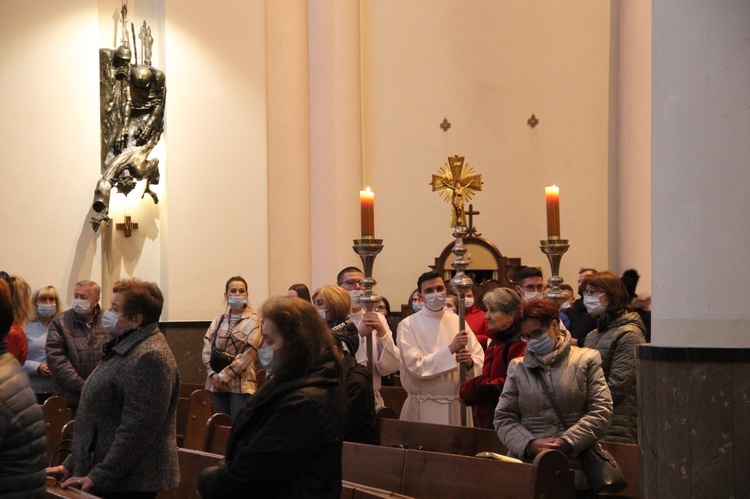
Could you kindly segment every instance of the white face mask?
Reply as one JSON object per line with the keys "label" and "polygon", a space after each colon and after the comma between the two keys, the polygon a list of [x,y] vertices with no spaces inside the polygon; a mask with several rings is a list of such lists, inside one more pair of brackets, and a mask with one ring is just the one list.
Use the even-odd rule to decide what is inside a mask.
{"label": "white face mask", "polygon": [[602,295],[592,295],[594,296],[585,295],[583,298],[583,303],[587,310],[589,314],[595,317],[601,315],[605,312],[606,308],[601,304],[600,297]]}
{"label": "white face mask", "polygon": [[317,312],[323,320],[327,320],[326,314],[327,310],[328,309],[317,309],[316,308]]}
{"label": "white face mask", "polygon": [[473,306],[475,302],[473,297],[466,297],[465,300],[465,308],[467,308],[467,309]]}
{"label": "white face mask", "polygon": [[73,308],[76,313],[80,315],[84,315],[90,311],[91,305],[91,301],[83,299],[74,299]]}
{"label": "white face mask", "polygon": [[528,301],[541,297],[541,293],[536,291],[531,292],[527,291],[523,291],[523,297],[524,301]]}
{"label": "white face mask", "polygon": [[441,292],[432,293],[423,295],[425,305],[428,309],[433,311],[437,311],[441,310],[444,306],[447,294],[446,290]]}
{"label": "white face mask", "polygon": [[446,306],[445,309],[446,312],[457,313],[455,308],[450,307]]}
{"label": "white face mask", "polygon": [[563,312],[567,311],[571,307],[571,303],[569,302],[564,302],[560,307],[560,311]]}
{"label": "white face mask", "polygon": [[234,296],[229,296],[227,300],[230,307],[233,308],[239,308],[247,304],[247,300],[244,296],[232,295]]}
{"label": "white face mask", "polygon": [[105,310],[101,318],[101,322],[103,331],[108,334],[111,338],[115,338],[123,334],[124,331],[121,330],[116,327],[116,323],[120,320],[120,316],[110,310]]}

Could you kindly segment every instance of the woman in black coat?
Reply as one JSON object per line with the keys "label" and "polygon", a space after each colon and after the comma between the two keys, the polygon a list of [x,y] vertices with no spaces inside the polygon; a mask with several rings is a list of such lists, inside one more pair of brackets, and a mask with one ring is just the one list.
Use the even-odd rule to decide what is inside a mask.
{"label": "woman in black coat", "polygon": [[307,497],[340,498],[342,445],[345,416],[345,399],[343,394],[341,364],[334,354],[334,339],[330,330],[311,304],[298,298],[284,297],[271,299],[262,306],[263,344],[257,353],[269,379],[249,401],[233,426],[227,445],[225,463],[220,466],[207,468],[199,476],[198,489],[203,498],[260,497]]}

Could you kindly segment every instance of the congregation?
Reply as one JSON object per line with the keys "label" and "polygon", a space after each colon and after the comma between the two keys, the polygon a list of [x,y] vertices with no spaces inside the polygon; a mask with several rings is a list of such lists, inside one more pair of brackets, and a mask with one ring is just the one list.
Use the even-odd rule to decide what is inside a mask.
{"label": "congregation", "polygon": [[[287,297],[270,297],[256,313],[248,302],[248,283],[242,276],[230,276],[224,288],[225,309],[212,320],[204,336],[201,357],[215,412],[227,413],[233,422],[223,464],[202,471],[197,484],[202,497],[235,497],[250,489],[265,497],[340,497],[342,441],[379,445],[378,412],[387,408],[380,389],[389,383],[404,387],[406,397],[398,416],[404,421],[471,426],[493,429],[512,456],[528,463],[545,449],[560,450],[568,459],[578,497],[593,497],[578,456],[600,440],[637,443],[635,346],[650,340],[650,300],[635,293],[639,273],[631,269],[621,276],[585,267],[579,271],[577,298],[572,287],[563,285],[564,303],[548,300],[542,271],[528,266],[518,271],[514,288],[474,286],[464,297],[465,328],[460,328],[458,299],[439,272],[425,272],[408,298],[408,314],[393,314],[386,299],[369,311],[361,303],[363,271],[346,266],[333,283],[311,292],[303,283],[290,286]],[[109,310],[100,305],[100,285],[87,279],[74,284],[72,307],[64,311],[59,292],[48,284],[33,292],[24,278],[1,272],[0,287],[3,317],[0,330],[0,401],[5,419],[0,424],[0,489],[20,497],[44,497],[45,475],[55,476],[63,487],[79,488],[102,497],[156,497],[158,492],[176,487],[179,480],[175,426],[180,379],[177,363],[158,325],[164,298],[158,286],[131,278],[115,283]],[[64,398],[76,421],[72,455],[62,464],[45,469],[41,404],[52,395]],[[564,417],[561,425],[544,394],[551,389]],[[285,469],[283,482],[273,471]]]}

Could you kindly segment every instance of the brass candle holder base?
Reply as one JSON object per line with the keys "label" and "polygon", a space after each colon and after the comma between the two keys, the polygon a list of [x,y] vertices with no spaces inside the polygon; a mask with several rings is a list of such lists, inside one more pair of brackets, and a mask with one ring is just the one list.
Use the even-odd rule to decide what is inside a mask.
{"label": "brass candle holder base", "polygon": [[563,255],[569,248],[568,239],[552,238],[540,241],[540,249],[547,256],[550,263],[551,271],[551,276],[547,282],[552,286],[552,290],[543,296],[556,302],[558,306],[562,305],[567,299],[567,295],[560,290],[560,285],[564,280],[559,274],[560,263]]}

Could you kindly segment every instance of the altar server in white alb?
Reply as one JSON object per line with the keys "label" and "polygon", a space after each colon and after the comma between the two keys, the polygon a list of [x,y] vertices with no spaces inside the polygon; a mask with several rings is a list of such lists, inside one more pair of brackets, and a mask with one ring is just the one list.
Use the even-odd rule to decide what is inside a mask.
{"label": "altar server in white alb", "polygon": [[[468,378],[481,374],[484,360],[483,350],[467,323],[464,331],[459,332],[459,318],[457,314],[445,311],[446,288],[442,276],[436,272],[427,272],[418,278],[418,289],[424,300],[424,306],[420,311],[404,319],[398,326],[397,339],[402,361],[400,370],[401,382],[408,394],[399,419],[420,422],[460,425],[459,364],[466,365]],[[472,421],[471,411],[467,410],[467,421]]]}

